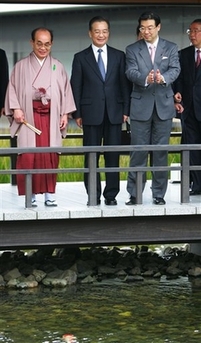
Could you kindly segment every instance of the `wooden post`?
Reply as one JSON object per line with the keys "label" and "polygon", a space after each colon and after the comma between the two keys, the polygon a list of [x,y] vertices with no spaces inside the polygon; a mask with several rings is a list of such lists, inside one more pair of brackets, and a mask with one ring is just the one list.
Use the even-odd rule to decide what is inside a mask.
{"label": "wooden post", "polygon": [[[17,155],[12,154],[10,157],[11,167],[11,169],[16,169],[16,167]],[[13,137],[10,137],[10,147],[12,147],[16,148],[17,146],[17,137],[15,136],[16,137],[11,138]],[[16,185],[17,181],[16,183],[16,175],[12,174],[11,177],[11,183],[12,185]]]}

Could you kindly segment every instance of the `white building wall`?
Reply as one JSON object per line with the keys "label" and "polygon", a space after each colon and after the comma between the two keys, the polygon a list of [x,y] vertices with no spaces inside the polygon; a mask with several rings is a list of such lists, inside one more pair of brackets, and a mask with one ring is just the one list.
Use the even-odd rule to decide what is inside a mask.
{"label": "white building wall", "polygon": [[201,16],[200,5],[186,6],[147,6],[125,5],[121,6],[111,5],[97,6],[98,9],[70,11],[66,10],[24,14],[0,15],[0,47],[6,51],[9,62],[10,72],[12,69],[15,61],[29,54],[31,50],[29,41],[31,31],[38,26],[44,26],[53,30],[54,34],[54,44],[52,48],[52,54],[60,60],[64,64],[70,77],[73,55],[88,46],[91,42],[88,36],[88,23],[91,18],[96,15],[101,15],[105,16],[110,20],[111,26],[111,34],[109,44],[119,49],[124,50],[127,45],[135,41],[136,37],[135,32],[139,15],[146,10],[150,9],[156,12],[160,15],[162,23],[161,36],[178,44],[179,50],[189,44],[189,40],[186,31],[190,23],[195,19]]}

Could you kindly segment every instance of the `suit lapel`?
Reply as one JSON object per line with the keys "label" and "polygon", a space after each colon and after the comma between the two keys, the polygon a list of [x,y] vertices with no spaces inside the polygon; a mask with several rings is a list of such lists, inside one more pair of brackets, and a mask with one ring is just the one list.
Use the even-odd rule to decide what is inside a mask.
{"label": "suit lapel", "polygon": [[160,67],[162,60],[169,59],[169,54],[167,47],[167,43],[163,39],[159,37],[159,39],[156,51],[155,58],[155,69],[160,69]]}
{"label": "suit lapel", "polygon": [[188,62],[187,60],[189,67],[189,75],[192,80],[193,84],[194,82],[196,77],[195,64],[195,49],[192,45],[192,47],[190,47],[189,51]]}
{"label": "suit lapel", "polygon": [[142,41],[139,41],[139,53],[141,57],[144,61],[147,66],[149,70],[153,69],[153,65],[151,59],[150,54],[148,50],[147,46],[144,40],[140,40]]}
{"label": "suit lapel", "polygon": [[197,69],[196,76],[196,80],[201,77],[201,63]]}
{"label": "suit lapel", "polygon": [[155,60],[154,63],[156,64],[157,68],[158,69],[160,65],[163,58],[169,58],[169,55],[168,57],[166,53],[165,55],[165,45],[163,41],[162,42],[160,38],[159,39],[157,47],[155,56]]}
{"label": "suit lapel", "polygon": [[[195,72],[195,81],[199,80],[197,79],[201,77],[201,62],[199,66],[200,67],[195,68],[197,67],[194,68]],[[195,57],[194,55],[194,59],[195,61]]]}
{"label": "suit lapel", "polygon": [[111,49],[109,48],[111,47],[107,46],[107,64],[106,79],[108,79],[112,71],[114,65],[115,57],[115,52]]}
{"label": "suit lapel", "polygon": [[86,61],[91,69],[96,73],[99,78],[103,81],[99,68],[94,55],[92,47],[91,46],[86,50],[85,57]]}

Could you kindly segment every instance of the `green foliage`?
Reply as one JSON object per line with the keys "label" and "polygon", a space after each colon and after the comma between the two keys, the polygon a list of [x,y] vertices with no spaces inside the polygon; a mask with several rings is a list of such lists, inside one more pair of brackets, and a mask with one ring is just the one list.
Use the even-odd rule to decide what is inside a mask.
{"label": "green foliage", "polygon": [[[83,168],[84,164],[84,156],[78,155],[70,155],[68,156],[60,156],[59,168]],[[57,178],[58,182],[66,182],[83,181],[83,173],[66,173],[64,174],[58,174]],[[63,140],[63,146],[82,146],[82,139],[80,138],[77,139],[71,138]],[[1,157],[0,162],[0,167],[3,171],[10,168],[10,157]],[[168,154],[168,166],[172,163],[180,163],[180,154],[174,153],[176,154]],[[121,155],[120,158],[120,167],[129,167],[129,155]],[[10,183],[10,175],[0,175],[0,183]],[[171,137],[170,144],[180,144],[180,137]],[[9,146],[9,140],[0,140],[0,147],[4,148]],[[127,180],[127,172],[120,172],[120,180]],[[104,161],[103,156],[100,156],[100,167],[104,167]],[[101,172],[101,179],[105,181],[105,174]],[[147,172],[147,178],[150,179],[151,177],[151,172]],[[71,133],[75,132],[75,131],[70,130]],[[76,130],[76,133],[81,131]]]}
{"label": "green foliage", "polygon": [[[10,158],[8,157],[0,157],[0,169],[3,170],[10,169]],[[0,183],[9,183],[10,181],[10,175],[4,175],[0,174]],[[0,147],[3,148],[9,147],[9,141],[7,140],[0,140]]]}

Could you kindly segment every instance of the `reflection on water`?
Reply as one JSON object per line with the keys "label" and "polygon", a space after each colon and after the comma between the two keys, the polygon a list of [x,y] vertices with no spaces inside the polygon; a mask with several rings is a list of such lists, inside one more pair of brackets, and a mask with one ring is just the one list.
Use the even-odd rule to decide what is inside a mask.
{"label": "reflection on water", "polygon": [[150,280],[133,284],[98,285],[89,285],[75,286],[59,290],[42,288],[26,291],[0,290],[0,342],[30,343],[61,343],[63,335],[68,333],[76,336],[79,343],[167,343],[192,343],[201,341],[201,289],[193,290],[191,284],[186,277],[168,281],[163,277],[160,281]]}

